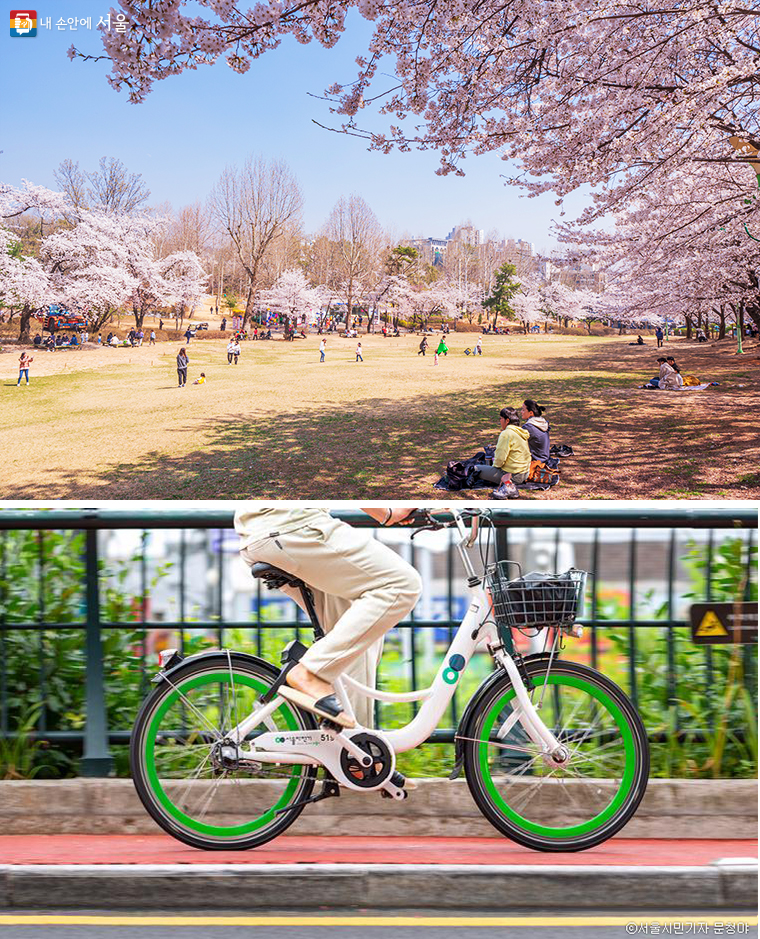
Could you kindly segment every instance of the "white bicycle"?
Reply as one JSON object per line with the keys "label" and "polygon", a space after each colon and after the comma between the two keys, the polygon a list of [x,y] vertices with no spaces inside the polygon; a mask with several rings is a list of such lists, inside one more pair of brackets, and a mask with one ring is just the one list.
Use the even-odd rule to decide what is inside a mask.
{"label": "white bicycle", "polygon": [[[487,510],[452,510],[444,523],[425,512],[420,531],[454,526],[472,600],[429,688],[399,695],[368,688],[344,675],[333,684],[346,712],[354,717],[345,689],[385,702],[422,702],[417,713],[405,727],[383,731],[357,727],[347,730],[319,719],[277,695],[286,670],[306,649],[294,640],[283,650],[283,670],[253,655],[226,650],[208,652],[182,659],[173,649],[163,653],[155,688],[142,705],[131,738],[131,768],[137,791],[148,812],[165,831],[187,844],[206,849],[246,849],[260,846],[284,832],[310,803],[340,795],[341,788],[400,800],[406,798],[405,778],[395,769],[396,754],[418,747],[434,731],[476,649],[488,649],[496,667],[468,702],[457,729],[453,779],[463,766],[469,789],[480,811],[501,833],[530,848],[549,851],[579,851],[599,844],[620,830],[637,810],[648,782],[649,750],[645,728],[633,704],[617,685],[597,670],[559,658],[564,635],[578,632],[575,622],[583,597],[586,572],[572,570],[560,575],[510,575],[512,562],[487,563],[491,536]],[[252,573],[272,586],[292,585],[300,590],[318,638],[322,633],[307,585],[291,574],[266,564],[257,564]],[[512,648],[512,630],[545,635],[544,653],[523,657]],[[486,544],[482,573],[476,573],[469,554],[479,535]],[[321,773],[321,789],[313,794]]]}

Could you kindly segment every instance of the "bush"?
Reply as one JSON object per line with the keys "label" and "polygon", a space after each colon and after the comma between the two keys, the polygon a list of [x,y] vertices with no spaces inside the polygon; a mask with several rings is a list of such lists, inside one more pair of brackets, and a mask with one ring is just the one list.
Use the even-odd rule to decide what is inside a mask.
{"label": "bush", "polygon": [[[11,531],[3,539],[0,591],[7,627],[22,623],[65,623],[72,628],[8,629],[0,637],[0,658],[5,687],[9,730],[27,741],[26,754],[14,750],[14,761],[28,770],[28,776],[57,777],[77,774],[79,746],[48,741],[45,734],[55,731],[79,731],[84,727],[86,670],[84,616],[84,537],[83,533]],[[108,727],[130,727],[146,689],[140,654],[144,640],[144,629],[136,621],[133,628],[103,630],[102,640]],[[142,598],[129,595],[123,586],[131,561],[109,572],[102,563],[100,573],[111,577],[101,581],[101,614],[103,621],[126,622],[137,620]],[[168,568],[162,568],[157,576],[163,576]]]}
{"label": "bush", "polygon": [[[663,629],[638,629],[636,673],[639,709],[650,737],[657,738],[652,747],[652,775],[668,777],[754,777],[757,772],[757,700],[747,691],[747,684],[756,687],[756,677],[744,673],[744,647],[735,645],[698,646],[693,643],[690,628],[669,628],[663,623]],[[757,582],[747,583],[746,544],[739,538],[726,541],[716,549],[712,559],[712,599],[716,602],[757,601]],[[705,596],[708,554],[706,546],[692,546],[685,561],[692,583],[691,592],[685,595],[698,602]],[[611,642],[620,660],[628,658],[629,638],[627,629],[603,629],[603,636]],[[603,618],[626,619],[627,610],[614,603],[598,610]],[[669,655],[674,657],[675,693],[672,701]],[[665,620],[667,604],[654,611],[653,618]],[[758,551],[753,547],[753,562]]]}

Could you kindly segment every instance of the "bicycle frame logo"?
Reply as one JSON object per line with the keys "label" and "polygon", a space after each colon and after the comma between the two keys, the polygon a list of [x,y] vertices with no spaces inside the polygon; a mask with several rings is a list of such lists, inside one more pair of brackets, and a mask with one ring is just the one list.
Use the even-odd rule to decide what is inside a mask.
{"label": "bicycle frame logo", "polygon": [[445,682],[452,685],[458,681],[459,675],[466,665],[466,661],[462,655],[454,654],[449,658],[448,667],[442,672],[442,677]]}

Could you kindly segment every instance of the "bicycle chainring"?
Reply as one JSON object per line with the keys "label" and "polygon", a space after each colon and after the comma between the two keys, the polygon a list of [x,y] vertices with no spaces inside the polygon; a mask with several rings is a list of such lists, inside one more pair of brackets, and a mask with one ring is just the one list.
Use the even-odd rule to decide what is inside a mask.
{"label": "bicycle chainring", "polygon": [[361,766],[354,756],[344,749],[341,753],[340,760],[341,769],[346,777],[355,785],[361,788],[370,789],[377,788],[387,780],[393,771],[394,765],[394,757],[392,752],[385,742],[374,734],[368,733],[361,733],[351,737],[351,742],[373,757],[373,762],[367,767]]}

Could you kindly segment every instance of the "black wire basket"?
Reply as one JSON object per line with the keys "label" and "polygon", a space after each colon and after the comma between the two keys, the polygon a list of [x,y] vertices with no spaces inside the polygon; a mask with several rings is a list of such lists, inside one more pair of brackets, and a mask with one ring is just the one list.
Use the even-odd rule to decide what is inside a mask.
{"label": "black wire basket", "polygon": [[581,612],[587,572],[574,569],[555,575],[532,573],[516,578],[508,569],[517,562],[499,561],[487,570],[487,579],[493,602],[494,619],[500,632],[513,629],[534,630],[550,627],[565,627],[571,625]]}

